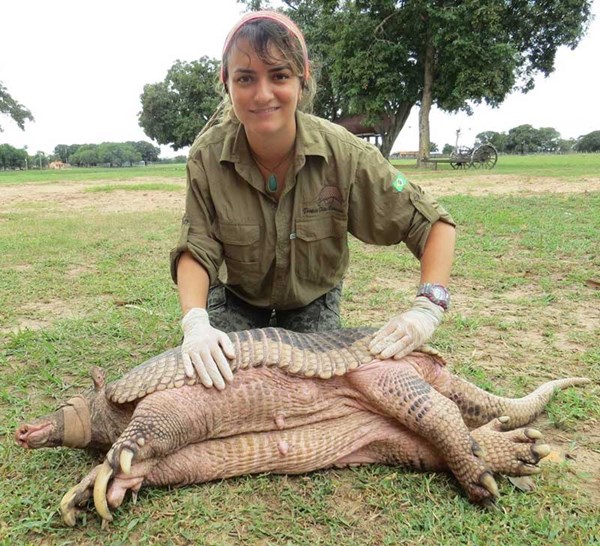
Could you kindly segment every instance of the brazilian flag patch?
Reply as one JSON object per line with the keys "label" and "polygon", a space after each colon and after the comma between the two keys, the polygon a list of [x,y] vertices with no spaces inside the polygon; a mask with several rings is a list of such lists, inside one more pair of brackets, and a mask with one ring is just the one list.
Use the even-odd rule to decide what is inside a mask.
{"label": "brazilian flag patch", "polygon": [[408,182],[404,175],[400,173],[399,172],[397,176],[395,179],[392,184],[392,187],[398,192],[402,192]]}

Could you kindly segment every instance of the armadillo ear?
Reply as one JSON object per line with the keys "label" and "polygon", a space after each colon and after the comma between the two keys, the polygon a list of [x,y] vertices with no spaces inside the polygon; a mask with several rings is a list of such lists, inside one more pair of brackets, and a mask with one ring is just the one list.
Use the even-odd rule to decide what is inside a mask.
{"label": "armadillo ear", "polygon": [[98,391],[104,388],[105,384],[105,373],[103,369],[99,367],[93,366],[90,370],[90,375],[92,379],[94,386],[94,391]]}

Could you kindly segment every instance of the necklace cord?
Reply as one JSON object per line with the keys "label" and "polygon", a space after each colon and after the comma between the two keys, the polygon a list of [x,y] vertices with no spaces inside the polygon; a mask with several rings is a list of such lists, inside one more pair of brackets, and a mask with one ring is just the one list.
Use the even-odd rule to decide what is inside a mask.
{"label": "necklace cord", "polygon": [[294,151],[295,147],[292,147],[289,152],[287,152],[279,162],[279,163],[272,168],[269,168],[262,163],[257,157],[251,149],[250,151],[252,157],[257,164],[268,172],[270,173],[267,178],[266,190],[270,193],[276,193],[278,189],[278,182],[274,172],[291,156]]}

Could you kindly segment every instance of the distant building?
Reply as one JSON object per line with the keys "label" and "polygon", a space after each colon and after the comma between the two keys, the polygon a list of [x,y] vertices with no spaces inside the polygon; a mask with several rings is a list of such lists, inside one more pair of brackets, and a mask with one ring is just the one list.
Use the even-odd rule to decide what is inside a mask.
{"label": "distant building", "polygon": [[50,169],[55,169],[57,170],[62,169],[67,167],[68,165],[61,161],[62,160],[58,160],[52,162],[48,165]]}

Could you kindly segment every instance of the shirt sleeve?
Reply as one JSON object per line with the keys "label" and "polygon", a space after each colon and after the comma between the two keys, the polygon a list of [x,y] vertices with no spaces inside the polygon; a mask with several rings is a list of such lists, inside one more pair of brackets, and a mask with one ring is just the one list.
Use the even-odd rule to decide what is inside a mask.
{"label": "shirt sleeve", "polygon": [[215,284],[217,280],[219,267],[223,260],[223,250],[221,244],[213,235],[213,228],[215,221],[215,211],[210,194],[207,176],[204,168],[200,160],[190,158],[187,163],[187,188],[185,212],[182,221],[179,239],[177,244],[170,254],[171,275],[175,283],[177,283],[177,267],[180,256],[184,251],[189,251],[194,258],[208,273],[211,285]]}
{"label": "shirt sleeve", "polygon": [[386,160],[375,146],[367,146],[359,155],[355,175],[349,198],[349,231],[361,241],[372,244],[389,245],[404,242],[412,253],[420,260],[432,225],[440,220],[454,226],[455,222],[445,209],[427,196],[424,190],[417,185],[410,182]]}

